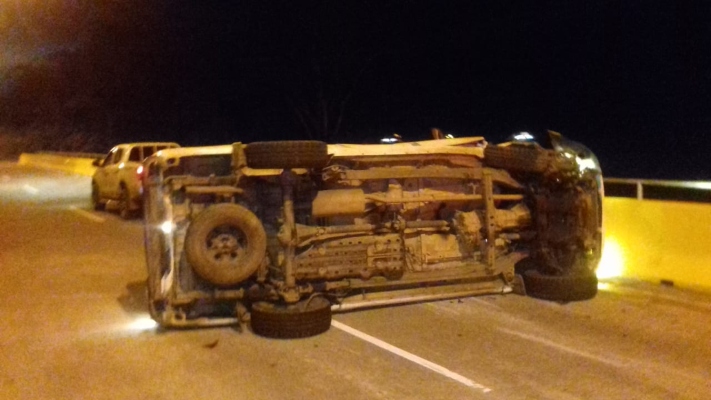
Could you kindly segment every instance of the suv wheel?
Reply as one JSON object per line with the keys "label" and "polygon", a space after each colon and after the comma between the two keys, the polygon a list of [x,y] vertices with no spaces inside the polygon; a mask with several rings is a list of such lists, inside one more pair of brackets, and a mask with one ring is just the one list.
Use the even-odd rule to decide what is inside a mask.
{"label": "suv wheel", "polygon": [[597,287],[598,281],[594,272],[581,272],[569,275],[556,276],[552,275],[545,275],[535,269],[529,269],[522,272],[526,294],[532,297],[547,300],[565,302],[587,300],[593,298],[597,293]]}
{"label": "suv wheel", "polygon": [[92,208],[97,211],[100,211],[104,209],[104,205],[101,201],[101,198],[98,186],[96,182],[92,182],[91,189],[91,194]]}
{"label": "suv wheel", "polygon": [[119,214],[122,219],[128,220],[134,218],[136,214],[135,211],[130,209],[130,196],[127,188],[122,183],[121,188],[119,202]]}
{"label": "suv wheel", "polygon": [[300,338],[312,336],[325,332],[330,328],[332,315],[330,302],[326,299],[319,296],[290,305],[276,304],[265,302],[258,302],[253,304],[251,314],[251,324],[253,332],[259,335],[272,338]]}

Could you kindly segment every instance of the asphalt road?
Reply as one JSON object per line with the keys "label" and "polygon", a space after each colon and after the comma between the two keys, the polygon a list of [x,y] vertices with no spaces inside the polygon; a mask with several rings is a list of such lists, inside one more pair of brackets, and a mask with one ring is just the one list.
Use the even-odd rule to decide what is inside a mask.
{"label": "asphalt road", "polygon": [[567,304],[551,303],[515,295],[479,297],[337,314],[329,332],[309,339],[275,340],[255,336],[247,327],[173,331],[158,331],[146,317],[144,289],[145,272],[141,221],[124,222],[114,214],[89,210],[89,178],[21,167],[0,162],[0,313],[3,323],[0,335],[0,399],[10,399],[338,399],[711,399],[711,295],[631,281],[613,281],[592,301]]}

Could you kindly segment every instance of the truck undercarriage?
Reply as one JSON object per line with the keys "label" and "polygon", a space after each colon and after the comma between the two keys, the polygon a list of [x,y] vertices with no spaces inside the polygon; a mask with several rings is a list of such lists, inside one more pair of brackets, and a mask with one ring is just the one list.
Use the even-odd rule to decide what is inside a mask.
{"label": "truck undercarriage", "polygon": [[510,143],[500,146],[487,145],[482,137],[381,145],[332,145],[311,141],[241,143],[192,152],[188,149],[169,151],[148,161],[144,200],[149,302],[152,317],[166,327],[211,326],[238,322],[250,316],[254,333],[272,337],[303,337],[328,330],[332,311],[486,294],[516,292],[550,300],[565,302],[592,298],[598,289],[594,272],[601,253],[601,176],[593,154],[583,147],[552,132],[553,148],[545,149],[534,143]]}

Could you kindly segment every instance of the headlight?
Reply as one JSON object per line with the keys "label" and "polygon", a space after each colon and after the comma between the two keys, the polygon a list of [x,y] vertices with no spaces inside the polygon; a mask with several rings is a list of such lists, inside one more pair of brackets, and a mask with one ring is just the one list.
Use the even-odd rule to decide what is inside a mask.
{"label": "headlight", "polygon": [[173,221],[164,221],[160,226],[161,232],[162,230],[165,234],[169,234],[173,231],[174,225],[172,222]]}
{"label": "headlight", "polygon": [[550,138],[554,149],[565,158],[574,160],[581,175],[589,171],[596,174],[601,174],[601,168],[598,160],[592,151],[583,144],[567,139],[558,133],[557,132],[549,131]]}

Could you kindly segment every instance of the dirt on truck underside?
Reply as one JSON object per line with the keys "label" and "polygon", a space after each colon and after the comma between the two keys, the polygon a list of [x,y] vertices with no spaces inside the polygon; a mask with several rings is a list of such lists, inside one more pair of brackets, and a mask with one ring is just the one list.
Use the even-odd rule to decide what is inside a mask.
{"label": "dirt on truck underside", "polygon": [[[237,322],[251,311],[253,330],[262,335],[279,337],[306,336],[327,329],[331,311],[491,293],[519,292],[559,302],[593,298],[597,290],[594,269],[600,256],[601,186],[599,167],[584,147],[553,135],[554,148],[546,149],[536,144],[516,143],[492,147],[481,137],[379,145],[332,145],[311,141],[261,142],[192,150],[167,151],[149,162],[145,201],[150,303],[153,317],[165,326],[200,326]],[[167,220],[172,230],[164,229]]]}

